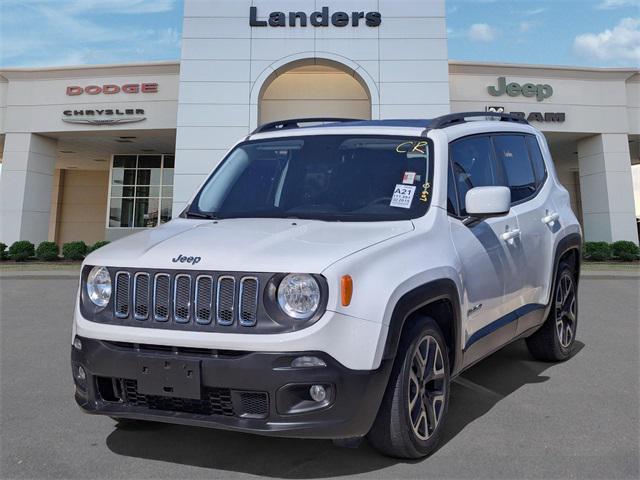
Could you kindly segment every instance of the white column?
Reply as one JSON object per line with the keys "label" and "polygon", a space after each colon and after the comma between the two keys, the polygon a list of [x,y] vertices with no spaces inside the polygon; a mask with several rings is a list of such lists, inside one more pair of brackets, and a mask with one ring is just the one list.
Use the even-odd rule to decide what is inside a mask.
{"label": "white column", "polygon": [[18,240],[28,240],[36,244],[48,239],[53,180],[56,157],[57,141],[29,133],[6,133],[2,174],[0,178],[0,240],[8,245]]}
{"label": "white column", "polygon": [[584,224],[585,240],[613,242],[619,240],[628,240],[638,243],[633,190],[630,154],[627,134],[604,134],[587,138],[578,142],[579,171]]}

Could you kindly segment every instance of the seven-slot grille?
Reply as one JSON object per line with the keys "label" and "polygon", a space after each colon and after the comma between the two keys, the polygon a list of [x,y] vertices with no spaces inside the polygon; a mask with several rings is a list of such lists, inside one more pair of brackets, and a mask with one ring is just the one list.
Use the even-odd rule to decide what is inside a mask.
{"label": "seven-slot grille", "polygon": [[180,324],[186,324],[192,322],[202,325],[214,323],[223,326],[238,324],[244,327],[252,327],[256,325],[260,295],[260,282],[255,276],[178,273],[174,275],[163,273],[152,274],[145,272],[130,273],[125,271],[117,271],[115,275],[114,315],[118,318],[129,318],[130,315],[137,320],[142,321],[150,320],[158,322],[173,321]]}

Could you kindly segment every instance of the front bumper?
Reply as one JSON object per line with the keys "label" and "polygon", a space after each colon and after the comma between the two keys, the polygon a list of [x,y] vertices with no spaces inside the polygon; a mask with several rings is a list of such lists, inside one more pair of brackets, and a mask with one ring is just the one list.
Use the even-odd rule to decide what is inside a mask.
{"label": "front bumper", "polygon": [[[384,361],[379,369],[371,371],[348,370],[327,354],[314,352],[284,353],[238,352],[144,346],[104,341],[78,337],[82,344],[82,350],[72,347],[71,362],[76,389],[75,398],[80,407],[88,413],[240,431],[268,435],[303,438],[346,438],[366,435],[374,421],[384,393],[392,362]],[[148,395],[139,392],[143,364],[156,365],[166,361],[173,365],[185,363],[198,369],[199,397],[184,398],[167,393]],[[314,355],[326,363],[325,367],[291,368],[291,360],[302,355]],[[310,385],[323,385],[327,392],[327,401],[314,403],[308,395]],[[80,365],[87,375],[84,382],[77,377]]]}

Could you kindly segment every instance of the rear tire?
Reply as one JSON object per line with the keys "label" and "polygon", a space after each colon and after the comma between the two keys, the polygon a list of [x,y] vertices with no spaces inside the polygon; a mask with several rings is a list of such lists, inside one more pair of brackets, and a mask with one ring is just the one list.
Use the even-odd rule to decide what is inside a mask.
{"label": "rear tire", "polygon": [[368,436],[369,442],[380,452],[389,456],[414,459],[426,456],[433,452],[439,444],[449,403],[450,383],[450,375],[448,349],[441,331],[436,322],[427,316],[418,319],[403,333],[389,381],[378,415]]}
{"label": "rear tire", "polygon": [[564,361],[570,358],[573,345],[575,341],[578,319],[578,305],[577,286],[573,269],[568,263],[562,262],[559,266],[551,302],[552,306],[548,317],[542,327],[531,336],[526,339],[527,346],[532,356],[537,360],[549,362],[557,362]]}

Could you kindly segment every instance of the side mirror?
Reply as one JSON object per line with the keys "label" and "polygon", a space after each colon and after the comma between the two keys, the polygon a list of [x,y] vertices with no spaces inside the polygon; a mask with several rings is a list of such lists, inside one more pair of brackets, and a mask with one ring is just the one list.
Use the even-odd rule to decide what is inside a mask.
{"label": "side mirror", "polygon": [[500,186],[491,186],[489,187],[475,187],[468,191],[465,198],[466,209],[467,213],[472,219],[477,220],[507,215],[511,207],[511,192],[509,188]]}

